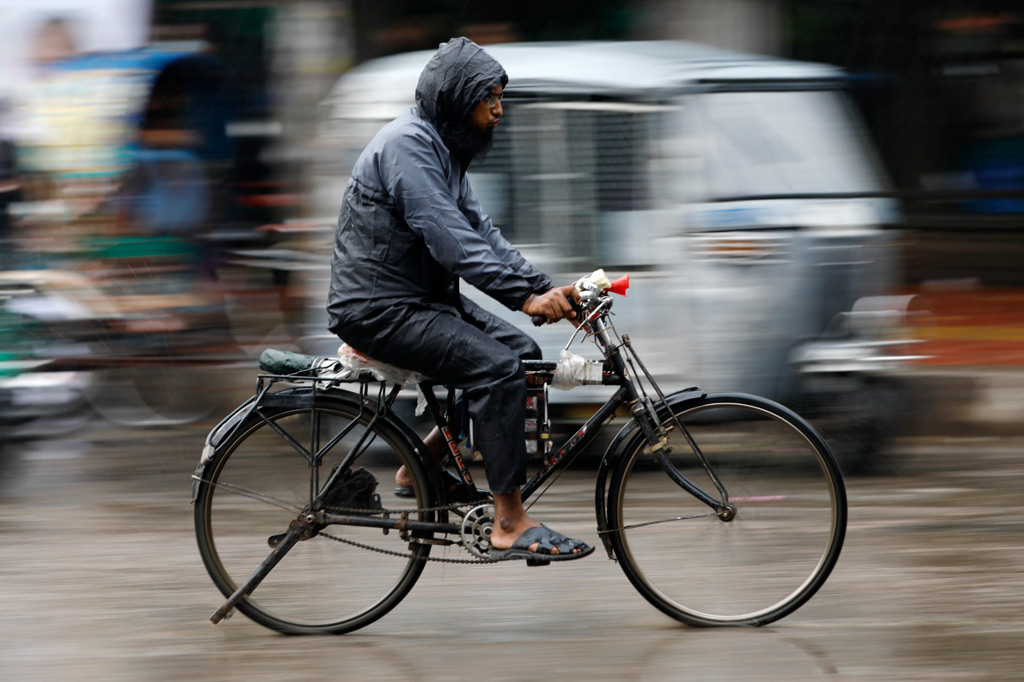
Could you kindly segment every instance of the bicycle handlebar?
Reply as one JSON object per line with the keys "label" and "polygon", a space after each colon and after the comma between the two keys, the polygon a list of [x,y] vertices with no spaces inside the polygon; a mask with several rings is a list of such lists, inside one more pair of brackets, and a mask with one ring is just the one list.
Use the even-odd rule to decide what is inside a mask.
{"label": "bicycle handlebar", "polygon": [[[567,297],[570,305],[577,314],[578,317],[582,315],[584,311],[583,306],[571,297]],[[539,327],[546,323],[546,318],[541,315],[535,315],[530,318],[534,326]]]}
{"label": "bicycle handlebar", "polygon": [[[629,287],[629,278],[627,274],[613,281],[609,280],[603,269],[598,269],[589,275],[578,280],[574,284],[581,297],[580,303],[569,296],[569,302],[577,314],[578,318],[584,314],[588,307],[593,307],[595,299],[599,298],[609,291],[622,296],[626,296],[626,291]],[[546,322],[546,318],[539,315],[531,316],[534,326],[541,326]]]}

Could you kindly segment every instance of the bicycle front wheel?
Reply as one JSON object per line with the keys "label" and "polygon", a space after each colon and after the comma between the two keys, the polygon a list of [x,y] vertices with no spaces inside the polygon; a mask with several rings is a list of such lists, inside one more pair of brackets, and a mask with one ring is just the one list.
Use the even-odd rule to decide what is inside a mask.
{"label": "bicycle front wheel", "polygon": [[[382,518],[386,508],[395,517],[406,511],[410,519],[433,520],[431,513],[414,511],[433,503],[424,468],[397,429],[384,420],[368,426],[373,411],[360,410],[356,403],[318,398],[316,407],[261,409],[264,418],[249,417],[245,426],[220,446],[200,478],[194,513],[199,552],[215,584],[227,598],[250,577],[295,522],[307,514],[313,500],[328,481],[334,467],[345,461],[341,491],[331,496],[326,508],[361,509],[360,515]],[[417,581],[430,548],[422,531],[411,542],[397,531],[347,525],[328,525],[292,546],[254,591],[237,603],[237,609],[264,626],[289,634],[344,633],[368,625],[395,607]],[[394,496],[394,474],[404,464],[413,479],[414,499]]]}
{"label": "bicycle front wheel", "polygon": [[[654,453],[640,437],[618,464],[609,488],[609,522],[614,550],[625,575],[646,599],[669,616],[693,626],[763,625],[784,617],[806,602],[822,586],[838,559],[844,539],[847,515],[846,497],[840,472],[824,441],[806,422],[784,407],[766,399],[743,395],[710,395],[697,402],[685,402],[672,407],[681,429],[669,421],[669,444]],[[688,481],[699,494],[685,490]]]}

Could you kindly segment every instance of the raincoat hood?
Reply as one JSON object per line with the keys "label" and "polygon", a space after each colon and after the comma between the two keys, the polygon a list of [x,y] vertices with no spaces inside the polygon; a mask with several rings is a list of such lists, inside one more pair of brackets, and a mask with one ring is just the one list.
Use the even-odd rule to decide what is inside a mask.
{"label": "raincoat hood", "polygon": [[443,135],[446,130],[464,127],[474,109],[493,87],[507,85],[508,77],[502,66],[478,45],[463,36],[441,44],[438,51],[430,60],[421,73],[415,93],[418,116],[433,124]]}

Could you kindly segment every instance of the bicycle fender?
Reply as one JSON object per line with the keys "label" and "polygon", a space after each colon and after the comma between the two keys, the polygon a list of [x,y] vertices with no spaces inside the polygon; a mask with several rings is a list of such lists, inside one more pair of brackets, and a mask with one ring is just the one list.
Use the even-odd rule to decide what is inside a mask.
{"label": "bicycle fender", "polygon": [[[617,467],[624,454],[632,449],[638,440],[642,440],[644,436],[636,419],[630,419],[615,436],[606,450],[598,469],[595,494],[595,508],[599,534],[610,559],[615,559],[608,530],[607,517],[608,501],[608,477]],[[708,394],[698,387],[691,387],[665,396],[665,403],[670,407],[701,400]],[[657,415],[661,418],[668,418],[669,412],[663,407]]]}
{"label": "bicycle fender", "polygon": [[192,476],[191,499],[192,504],[197,500],[201,482],[205,479],[205,469],[213,461],[218,448],[237,427],[248,418],[255,406],[257,397],[252,396],[233,410],[216,425],[211,430],[207,435],[199,462]]}

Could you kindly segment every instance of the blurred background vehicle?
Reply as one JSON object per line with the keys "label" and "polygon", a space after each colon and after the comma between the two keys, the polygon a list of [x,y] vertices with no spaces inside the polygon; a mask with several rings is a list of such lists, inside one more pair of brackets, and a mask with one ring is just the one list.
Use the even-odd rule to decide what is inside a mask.
{"label": "blurred background vehicle", "polygon": [[215,280],[216,253],[203,237],[226,216],[224,183],[229,182],[233,150],[225,133],[228,117],[222,66],[206,55],[149,50],[133,50],[72,57],[51,65],[46,78],[34,82],[20,114],[32,126],[19,143],[19,166],[24,196],[17,208],[18,230],[13,239],[15,248],[3,280],[9,286],[31,287],[36,296],[9,299],[23,308],[26,301],[67,300],[77,314],[67,320],[47,319],[51,342],[36,339],[34,355],[52,359],[61,339],[77,341],[77,357],[61,356],[62,363],[95,373],[90,399],[105,416],[122,423],[181,422],[202,415],[202,408],[181,390],[188,385],[191,363],[230,342],[222,296]]}
{"label": "blurred background vehicle", "polygon": [[[855,401],[859,410],[843,410],[843,422],[856,421],[856,429],[876,431],[892,412],[890,404],[872,398],[864,385],[881,386],[894,395],[898,361],[876,335],[881,328],[850,325],[838,342],[834,320],[850,317],[858,300],[890,293],[898,280],[895,233],[882,228],[899,220],[896,202],[881,195],[888,187],[871,144],[843,90],[845,74],[834,67],[751,55],[685,42],[583,42],[493,45],[486,48],[509,72],[502,119],[492,151],[468,170],[478,199],[509,239],[557,281],[568,282],[598,267],[631,274],[633,305],[620,316],[659,382],[670,391],[697,384],[709,390],[739,390],[768,395],[836,421],[838,405]],[[315,208],[327,215],[344,191],[348,170],[375,130],[412,104],[416,81],[430,51],[371,60],[344,75],[325,102],[314,185]],[[321,296],[315,296],[307,316],[309,353],[333,354],[337,339],[316,334],[327,326]],[[556,357],[569,336],[565,328],[554,326],[532,330],[548,357]],[[866,461],[878,447],[878,439],[835,438],[836,444],[850,445],[847,461]],[[833,363],[827,369],[806,361],[806,343],[830,346]],[[552,398],[564,407],[602,399],[599,391],[578,390]],[[530,321],[477,293],[472,294],[481,304],[526,329]],[[330,232],[312,250],[327,259],[331,249]],[[311,289],[326,292],[325,268]],[[899,331],[890,319],[886,340]]]}
{"label": "blurred background vehicle", "polygon": [[[276,302],[280,278],[272,269],[236,271],[236,253],[252,248],[266,249],[277,238],[274,229],[260,229],[249,210],[267,194],[267,187],[246,157],[253,133],[237,129],[238,95],[225,62],[203,50],[164,47],[67,54],[39,65],[40,72],[20,89],[11,114],[16,132],[18,199],[7,207],[14,226],[4,237],[4,311],[20,321],[4,331],[11,338],[25,331],[24,320],[32,319],[32,334],[21,338],[31,363],[18,365],[18,376],[1,389],[16,403],[25,404],[26,382],[54,387],[60,376],[75,384],[68,407],[86,403],[112,422],[129,425],[181,424],[204,417],[215,406],[216,391],[195,391],[209,367],[241,358],[249,333],[264,334],[250,303],[261,290]],[[53,415],[52,407],[33,399],[42,419]],[[42,31],[68,30],[62,22],[49,19]],[[261,210],[258,219],[275,220],[274,210]]]}
{"label": "blurred background vehicle", "polygon": [[[4,480],[7,468],[27,440],[61,435],[85,425],[90,414],[86,397],[92,382],[91,373],[56,367],[59,356],[81,354],[86,349],[72,339],[80,334],[85,311],[72,300],[57,295],[49,296],[21,277],[8,281],[0,272],[0,481]],[[72,332],[72,336],[62,336],[61,331]]]}

